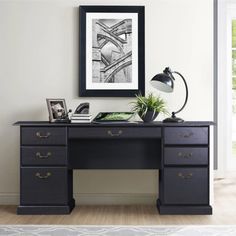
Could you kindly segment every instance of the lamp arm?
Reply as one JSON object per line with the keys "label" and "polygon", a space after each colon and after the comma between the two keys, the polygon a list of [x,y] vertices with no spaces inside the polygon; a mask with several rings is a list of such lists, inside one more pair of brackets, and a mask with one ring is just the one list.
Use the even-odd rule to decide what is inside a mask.
{"label": "lamp arm", "polygon": [[175,113],[176,114],[183,110],[186,105],[186,104],[188,100],[188,87],[186,81],[182,75],[178,72],[176,71],[172,71],[172,73],[175,73],[179,75],[182,79],[184,83],[186,91],[186,95],[184,103],[180,109],[175,112],[172,112],[172,117],[175,117]]}

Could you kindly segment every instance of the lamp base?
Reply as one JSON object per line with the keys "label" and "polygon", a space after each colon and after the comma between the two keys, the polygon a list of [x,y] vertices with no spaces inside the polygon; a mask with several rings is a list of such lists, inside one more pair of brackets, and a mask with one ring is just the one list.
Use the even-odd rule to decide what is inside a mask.
{"label": "lamp base", "polygon": [[185,121],[183,119],[176,117],[170,117],[165,119],[161,122],[166,123],[182,123]]}

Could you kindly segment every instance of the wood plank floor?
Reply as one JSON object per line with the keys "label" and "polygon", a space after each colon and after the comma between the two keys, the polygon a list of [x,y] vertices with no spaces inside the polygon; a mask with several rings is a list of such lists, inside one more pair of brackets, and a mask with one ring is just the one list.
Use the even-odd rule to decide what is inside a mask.
{"label": "wood plank floor", "polygon": [[47,216],[43,215],[37,216],[22,216],[16,215],[16,206],[0,206],[0,224],[60,224],[83,225],[153,225],[192,224],[190,225],[198,224],[202,225],[207,224],[219,225],[220,224],[236,224],[236,176],[231,176],[228,178],[215,180],[215,203],[213,213],[211,216],[164,216],[160,216],[155,206],[151,205],[115,206],[77,206],[70,215],[57,215]]}

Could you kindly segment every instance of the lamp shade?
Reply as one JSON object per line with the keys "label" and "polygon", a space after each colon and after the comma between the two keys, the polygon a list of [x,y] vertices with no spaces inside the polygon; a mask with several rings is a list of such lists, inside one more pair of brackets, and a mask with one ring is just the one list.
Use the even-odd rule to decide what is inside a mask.
{"label": "lamp shade", "polygon": [[155,75],[150,82],[153,87],[161,91],[166,92],[173,92],[174,88],[174,82],[170,75],[166,73],[161,73],[156,75]]}
{"label": "lamp shade", "polygon": [[174,73],[180,76],[184,83],[186,91],[186,95],[184,103],[180,109],[175,112],[172,112],[172,116],[162,121],[165,122],[176,122],[180,123],[185,121],[181,118],[176,117],[176,114],[183,110],[187,102],[188,98],[188,88],[187,83],[185,79],[182,74],[176,71],[172,71],[169,67],[166,67],[163,72],[163,73],[158,74],[153,77],[150,82],[153,87],[161,91],[166,92],[173,92],[174,88],[174,84],[175,78],[173,75]]}

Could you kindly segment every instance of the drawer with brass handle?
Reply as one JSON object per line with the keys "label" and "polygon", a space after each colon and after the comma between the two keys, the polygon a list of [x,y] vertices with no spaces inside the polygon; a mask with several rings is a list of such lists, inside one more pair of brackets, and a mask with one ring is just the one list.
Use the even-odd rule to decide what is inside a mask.
{"label": "drawer with brass handle", "polygon": [[74,128],[69,127],[68,130],[68,136],[70,139],[77,138],[160,138],[161,136],[161,128],[159,127],[145,127],[139,128],[131,127],[133,128],[127,127],[95,127],[92,129],[81,127],[72,127]]}
{"label": "drawer with brass handle", "polygon": [[63,166],[67,165],[67,147],[65,146],[22,146],[21,149],[21,162],[22,166],[53,166]]}
{"label": "drawer with brass handle", "polygon": [[167,165],[208,165],[208,156],[209,154],[208,147],[165,147],[164,150],[164,164]]}
{"label": "drawer with brass handle", "polygon": [[66,145],[67,143],[66,127],[22,127],[21,130],[21,145]]}
{"label": "drawer with brass handle", "polygon": [[169,145],[182,144],[202,145],[208,145],[208,127],[165,127],[164,130],[164,143]]}
{"label": "drawer with brass handle", "polygon": [[41,204],[66,204],[68,200],[68,178],[70,178],[69,172],[66,167],[49,167],[45,168],[35,167],[21,167],[21,204],[36,204],[34,205]]}
{"label": "drawer with brass handle", "polygon": [[177,205],[186,204],[197,204],[201,205],[205,204],[209,204],[208,179],[208,167],[198,168],[193,167],[191,168],[165,168],[163,173],[164,177],[164,188],[163,186],[164,192],[164,200],[165,204],[179,204]]}

